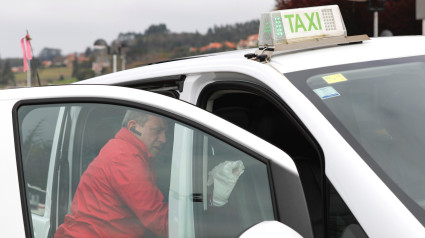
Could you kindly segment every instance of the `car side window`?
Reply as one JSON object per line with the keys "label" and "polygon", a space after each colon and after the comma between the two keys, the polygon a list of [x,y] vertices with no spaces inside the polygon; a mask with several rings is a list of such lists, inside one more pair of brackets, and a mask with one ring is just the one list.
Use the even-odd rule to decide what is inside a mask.
{"label": "car side window", "polygon": [[49,166],[50,156],[54,134],[54,126],[58,117],[59,109],[58,107],[39,107],[33,110],[21,110],[20,114],[26,116],[21,122],[21,147],[22,159],[24,163],[24,170],[27,180],[27,194],[30,205],[31,213],[40,216],[44,216],[45,209],[47,181],[47,176],[39,176],[40,173],[47,175]]}
{"label": "car side window", "polygon": [[56,103],[40,105],[21,105],[18,109],[18,119],[20,143],[20,156],[24,169],[24,188],[26,192],[28,208],[32,213],[29,218],[34,237],[62,237],[66,235],[106,236],[193,237],[235,237],[250,227],[262,221],[275,219],[267,164],[265,159],[254,157],[210,134],[164,115],[130,107],[103,103]]}
{"label": "car side window", "polygon": [[262,221],[275,219],[272,203],[268,172],[266,164],[218,139],[204,135],[203,141],[204,145],[199,156],[202,160],[195,161],[194,172],[194,184],[195,194],[202,194],[194,204],[196,237],[237,237],[241,232]]}

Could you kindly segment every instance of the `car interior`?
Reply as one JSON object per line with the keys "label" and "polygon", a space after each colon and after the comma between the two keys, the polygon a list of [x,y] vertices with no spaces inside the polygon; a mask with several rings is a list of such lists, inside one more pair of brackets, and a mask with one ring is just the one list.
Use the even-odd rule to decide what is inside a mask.
{"label": "car interior", "polygon": [[[358,224],[352,214],[339,195],[323,174],[324,168],[320,158],[320,151],[318,151],[316,145],[309,140],[309,136],[300,128],[299,122],[286,112],[281,110],[282,106],[278,106],[273,100],[254,90],[226,90],[212,89],[204,94],[205,99],[201,97],[200,106],[206,108],[213,113],[254,134],[265,140],[286,152],[294,161],[297,167],[304,190],[311,222],[313,229],[314,237],[323,237],[326,231],[333,237],[340,237],[345,227],[350,224]],[[325,213],[328,218],[327,222],[331,224],[329,230],[325,231]],[[324,207],[330,201],[334,204],[339,204],[336,210],[332,206]]]}

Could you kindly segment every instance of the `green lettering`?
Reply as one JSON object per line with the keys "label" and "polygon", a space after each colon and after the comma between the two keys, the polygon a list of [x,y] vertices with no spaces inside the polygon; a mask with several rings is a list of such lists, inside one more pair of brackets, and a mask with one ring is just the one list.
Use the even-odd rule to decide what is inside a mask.
{"label": "green lettering", "polygon": [[264,29],[264,33],[270,33],[271,31],[271,27],[270,22],[265,22]]}
{"label": "green lettering", "polygon": [[315,15],[314,11],[313,14],[312,12],[310,17],[308,13],[305,13],[305,15],[309,21],[309,26],[308,31],[312,31],[311,30],[313,26],[315,30],[319,30],[318,29],[314,22],[314,13]]}
{"label": "green lettering", "polygon": [[316,12],[316,16],[319,28],[319,30],[322,30],[321,21],[320,22],[319,12]]}
{"label": "green lettering", "polygon": [[295,32],[298,32],[298,29],[302,27],[303,30],[306,31],[307,31],[302,21],[300,16],[297,13],[296,15]]}
{"label": "green lettering", "polygon": [[293,34],[294,31],[292,22],[292,18],[295,16],[292,14],[288,15],[283,16],[288,19],[290,24],[291,31]]}
{"label": "green lettering", "polygon": [[283,30],[283,26],[281,17],[274,17],[273,19],[275,27],[276,32],[275,32],[277,36],[283,36],[284,34]]}

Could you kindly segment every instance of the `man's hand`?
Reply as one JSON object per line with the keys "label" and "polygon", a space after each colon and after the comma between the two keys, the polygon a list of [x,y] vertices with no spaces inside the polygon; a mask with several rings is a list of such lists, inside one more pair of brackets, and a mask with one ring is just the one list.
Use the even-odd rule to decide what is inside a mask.
{"label": "man's hand", "polygon": [[239,161],[226,161],[221,163],[212,169],[208,174],[208,180],[207,185],[210,186],[214,184],[212,204],[214,206],[222,206],[226,204],[235,185],[239,177],[243,173],[245,168],[242,161],[238,160]]}

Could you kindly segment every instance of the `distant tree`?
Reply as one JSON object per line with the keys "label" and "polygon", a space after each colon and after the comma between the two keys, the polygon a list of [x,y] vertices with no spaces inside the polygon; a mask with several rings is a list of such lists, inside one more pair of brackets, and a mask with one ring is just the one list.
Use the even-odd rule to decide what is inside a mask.
{"label": "distant tree", "polygon": [[[126,55],[129,67],[132,65],[138,65],[142,62],[152,62],[158,60],[166,60],[170,58],[182,57],[197,54],[199,53],[189,51],[190,48],[199,48],[207,45],[212,42],[223,42],[227,41],[235,43],[239,42],[241,39],[245,39],[250,35],[258,33],[259,21],[257,20],[252,20],[252,21],[230,25],[218,26],[214,26],[208,30],[208,33],[202,34],[198,32],[192,33],[171,33],[164,24],[150,26],[145,32],[144,34],[134,34],[134,41],[128,46],[130,47]],[[225,50],[224,48],[220,50],[216,50],[216,52]],[[123,33],[119,35],[125,35]],[[135,64],[134,62],[139,62]]]}
{"label": "distant tree", "polygon": [[[354,2],[346,0],[276,0],[276,9],[288,9],[305,7],[318,6],[337,4],[340,8],[349,35],[364,34],[373,35],[373,12],[369,11],[368,7],[368,3],[362,2]],[[386,29],[391,31],[395,35],[414,35],[421,34],[421,22],[415,19],[415,0],[387,0],[385,3],[385,10],[379,13],[379,31],[381,32]],[[378,0],[372,0],[372,6],[376,6]]]}
{"label": "distant tree", "polygon": [[90,60],[88,61],[84,61],[80,63],[79,64],[79,69],[81,69],[79,70],[88,68],[91,69],[92,67],[92,61]]}
{"label": "distant tree", "polygon": [[85,55],[84,53],[85,57],[91,57],[92,53],[92,49],[89,47],[87,47],[85,51]]}
{"label": "distant tree", "polygon": [[51,61],[55,58],[61,56],[61,50],[59,49],[49,48],[45,47],[47,48],[43,48],[39,54],[38,58],[42,61],[48,60]]}
{"label": "distant tree", "polygon": [[[78,62],[78,56],[79,55],[75,54],[75,59],[72,64],[73,66],[72,73],[72,77],[79,79],[77,80],[82,80],[90,78],[95,76],[95,74],[93,70],[92,69],[92,61],[90,60],[86,61]],[[89,49],[91,48],[86,48]]]}
{"label": "distant tree", "polygon": [[169,30],[168,30],[166,25],[164,24],[159,24],[157,25],[152,25],[145,31],[145,35],[160,34],[165,34],[169,33]]}
{"label": "distant tree", "polygon": [[237,42],[242,39],[246,39],[250,35],[258,33],[259,27],[259,20],[254,20],[244,23],[237,23],[233,25],[217,26],[212,27],[214,28],[209,28],[205,37],[210,42],[214,41],[217,42],[229,41],[233,42]]}
{"label": "distant tree", "polygon": [[14,73],[12,72],[10,62],[9,60],[6,60],[2,69],[1,76],[1,80],[0,84],[5,85],[16,85]]}
{"label": "distant tree", "polygon": [[76,77],[78,73],[79,69],[78,56],[76,52],[75,54],[75,58],[72,64],[73,68],[72,73],[72,77]]}
{"label": "distant tree", "polygon": [[94,77],[95,76],[95,72],[92,69],[84,68],[85,69],[81,69],[76,75],[76,77],[79,81],[82,80]]}

